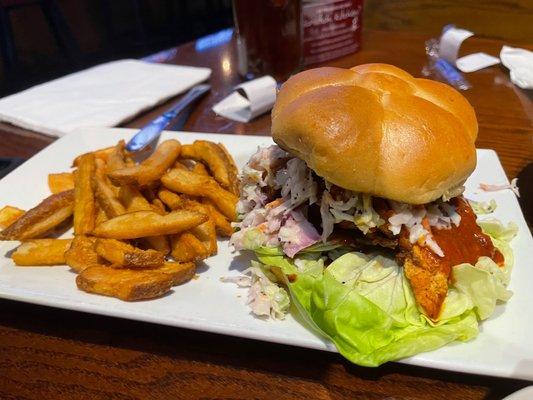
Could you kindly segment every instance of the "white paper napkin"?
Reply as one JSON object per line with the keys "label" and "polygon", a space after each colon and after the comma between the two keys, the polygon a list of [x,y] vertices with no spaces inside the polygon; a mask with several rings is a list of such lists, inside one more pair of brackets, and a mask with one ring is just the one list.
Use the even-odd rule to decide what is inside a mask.
{"label": "white paper napkin", "polygon": [[174,96],[207,79],[211,73],[211,69],[193,67],[156,64],[135,60],[121,60],[104,64],[57,79],[31,88],[22,92],[0,99],[0,119],[25,128],[54,136],[61,136],[75,131],[80,128],[93,127],[113,127],[158,104]]}
{"label": "white paper napkin", "polygon": [[439,56],[454,65],[461,71],[467,73],[474,72],[487,67],[499,64],[500,62],[499,58],[487,54],[482,52],[474,53],[458,58],[459,51],[462,44],[465,40],[473,36],[473,32],[467,30],[454,27],[450,27],[441,35],[439,43]]}
{"label": "white paper napkin", "polygon": [[474,72],[500,63],[500,59],[487,54],[482,52],[478,52],[464,56],[456,60],[456,65],[458,69],[465,73]]}
{"label": "white paper napkin", "polygon": [[474,35],[474,33],[470,31],[453,27],[450,27],[441,35],[439,43],[439,56],[445,59],[454,65],[458,57],[459,50],[463,41],[470,37]]}
{"label": "white paper napkin", "polygon": [[525,49],[509,47],[510,46],[503,46],[500,55],[502,62],[510,71],[510,77],[512,82],[523,89],[533,89],[533,52]]}
{"label": "white paper napkin", "polygon": [[215,105],[212,108],[215,113],[226,118],[240,122],[248,122],[254,118],[270,110],[274,104],[276,97],[276,80],[270,76],[265,76],[260,78],[246,82],[236,86],[231,94]]}

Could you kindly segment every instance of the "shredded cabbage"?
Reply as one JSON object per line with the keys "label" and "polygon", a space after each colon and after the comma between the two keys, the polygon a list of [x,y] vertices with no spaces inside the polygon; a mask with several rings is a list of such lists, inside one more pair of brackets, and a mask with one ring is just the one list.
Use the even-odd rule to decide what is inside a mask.
{"label": "shredded cabbage", "polygon": [[409,239],[411,243],[417,242],[427,246],[436,254],[443,258],[444,255],[441,249],[433,238],[431,234],[422,224],[426,218],[430,226],[439,229],[450,229],[452,225],[459,226],[461,219],[454,206],[448,203],[442,202],[435,202],[425,206],[414,206],[389,200],[389,202],[396,213],[388,219],[390,229],[395,235],[399,234],[404,225],[409,231]]}
{"label": "shredded cabbage", "polygon": [[289,295],[285,289],[277,284],[277,281],[274,275],[260,263],[256,261],[252,261],[250,267],[244,271],[242,275],[233,277],[222,277],[220,281],[234,283],[241,287],[245,287],[249,288],[247,298],[247,302],[253,314],[258,317],[277,319],[284,319],[289,309],[290,303]]}
{"label": "shredded cabbage", "polygon": [[[346,199],[334,199],[330,191],[332,187],[331,183],[324,181],[326,189],[321,193],[320,202],[322,232],[320,236],[314,227],[305,217],[307,206],[318,203],[318,180],[303,160],[296,158],[289,158],[288,154],[276,146],[260,149],[252,157],[241,173],[241,199],[237,206],[240,221],[232,225],[239,230],[231,237],[231,244],[238,250],[248,247],[247,242],[255,248],[261,245],[270,245],[277,242],[281,245],[287,255],[291,256],[322,239],[324,244],[332,232],[335,224],[344,221],[351,222],[364,233],[386,223],[372,207],[372,196],[344,190]],[[265,192],[266,187],[280,192],[278,199],[269,199]]]}
{"label": "shredded cabbage", "polygon": [[357,228],[366,234],[371,229],[383,225],[385,222],[374,209],[372,206],[372,197],[369,195],[346,191],[347,196],[347,200],[334,200],[329,190],[325,190],[322,195],[320,209],[321,213],[323,230],[322,235],[322,241],[325,242],[333,230],[334,224],[344,221],[353,222]]}
{"label": "shredded cabbage", "polygon": [[[410,242],[426,246],[439,256],[443,256],[442,250],[432,236],[430,228],[439,229],[450,229],[452,225],[459,226],[461,218],[453,205],[440,200],[423,206],[416,206],[389,200],[394,213],[386,222],[374,208],[372,196],[338,188],[326,180],[317,177],[304,161],[298,158],[290,158],[289,154],[275,145],[265,148],[260,148],[252,157],[241,173],[241,199],[237,206],[240,222],[232,224],[238,230],[231,239],[231,243],[237,250],[248,248],[245,243],[248,236],[253,235],[253,241],[248,240],[254,247],[280,244],[288,256],[293,257],[300,251],[320,240],[325,244],[332,233],[335,225],[346,221],[354,224],[357,229],[366,234],[386,224],[394,235],[399,235],[403,227],[407,228]],[[318,204],[320,212],[320,223],[322,230],[320,234],[306,218],[308,209],[312,204]],[[448,194],[462,192],[463,186],[452,189]],[[325,187],[319,194],[319,187]],[[296,219],[296,215],[305,217]]]}

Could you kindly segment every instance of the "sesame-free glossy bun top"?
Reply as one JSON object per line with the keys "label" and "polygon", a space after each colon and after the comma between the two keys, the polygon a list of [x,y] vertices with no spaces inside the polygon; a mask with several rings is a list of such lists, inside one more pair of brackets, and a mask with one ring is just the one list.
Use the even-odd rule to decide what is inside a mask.
{"label": "sesame-free glossy bun top", "polygon": [[462,184],[475,168],[476,162],[475,142],[478,129],[475,113],[468,101],[456,90],[440,82],[416,78],[399,68],[385,64],[363,64],[350,69],[327,67],[308,70],[293,76],[280,88],[272,114],[272,135],[275,142],[282,148],[305,161],[318,175],[343,188],[412,204],[423,204],[437,199],[450,190]]}

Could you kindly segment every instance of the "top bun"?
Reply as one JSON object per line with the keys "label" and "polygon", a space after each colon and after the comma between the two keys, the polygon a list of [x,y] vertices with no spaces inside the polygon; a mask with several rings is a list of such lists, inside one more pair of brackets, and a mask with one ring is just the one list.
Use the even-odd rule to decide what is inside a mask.
{"label": "top bun", "polygon": [[461,94],[446,84],[414,77],[399,68],[385,64],[365,64],[349,69],[327,67],[308,70],[293,76],[280,88],[272,114],[272,135],[275,142],[285,150],[302,159],[320,176],[342,188],[412,204],[423,204],[435,200],[463,183],[476,167],[475,141],[478,129],[475,113],[472,107]]}

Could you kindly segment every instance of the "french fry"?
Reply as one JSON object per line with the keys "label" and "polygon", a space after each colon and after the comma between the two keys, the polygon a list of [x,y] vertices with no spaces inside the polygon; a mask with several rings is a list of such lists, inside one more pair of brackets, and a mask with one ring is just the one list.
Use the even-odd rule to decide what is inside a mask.
{"label": "french fry", "polygon": [[65,254],[65,262],[75,271],[79,273],[80,272],[87,268],[103,264],[103,262],[95,251],[96,238],[81,235],[77,235],[73,240]]}
{"label": "french fry", "polygon": [[225,149],[215,143],[202,140],[197,140],[191,145],[182,145],[181,158],[189,158],[206,164],[216,181],[224,188],[235,194],[238,194],[236,169],[234,166],[233,158],[229,157]]}
{"label": "french fry", "polygon": [[[219,148],[225,153],[227,164],[230,170],[230,176],[233,175],[237,180],[237,185],[238,183],[238,178],[237,178],[239,174],[237,165],[236,164],[233,157],[229,152],[223,143],[218,143]],[[234,194],[238,194],[238,192]]]}
{"label": "french fry", "polygon": [[119,197],[120,186],[111,183],[107,175],[109,173],[116,170],[122,169],[127,167],[126,160],[125,162],[127,156],[129,159],[129,156],[125,150],[125,143],[122,139],[115,147],[113,152],[109,156],[106,164],[105,165],[105,174],[103,170],[101,175],[105,175],[102,179],[112,188],[115,195],[115,197]]}
{"label": "french fry", "polygon": [[95,163],[95,156],[92,152],[82,156],[78,162],[78,172],[75,181],[74,218],[74,235],[82,235],[90,233],[94,229],[95,213],[96,211],[95,206],[94,195],[92,187],[92,178],[95,173],[96,166]]}
{"label": "french fry", "polygon": [[[223,145],[202,141],[184,147],[176,140],[166,140],[143,162],[137,165],[122,140],[114,146],[79,155],[72,163],[76,168],[73,172],[49,174],[48,183],[53,194],[28,212],[9,206],[0,209],[0,240],[20,240],[24,242],[10,255],[16,265],[29,266],[68,264],[78,275],[76,281],[78,288],[87,292],[115,297],[128,301],[141,300],[160,296],[166,293],[174,286],[189,281],[197,271],[195,263],[217,253],[217,232],[228,237],[232,232],[231,225],[227,218],[235,219],[237,198],[234,193],[237,183],[237,171],[233,160]],[[66,227],[64,222],[73,214],[74,239],[40,239],[55,227]],[[170,254],[175,258],[171,263],[165,257]]]}
{"label": "french fry", "polygon": [[179,208],[182,200],[180,196],[173,192],[167,189],[163,188],[161,188],[158,192],[158,196],[161,201],[171,210],[175,210]]}
{"label": "french fry", "polygon": [[229,237],[233,234],[233,228],[230,223],[226,218],[213,204],[209,199],[203,199],[201,201],[208,209],[210,217],[212,218],[215,224],[217,233],[222,236]]}
{"label": "french fry", "polygon": [[154,210],[155,211],[162,215],[166,214],[167,210],[166,212],[165,204],[158,198],[155,198],[152,202],[152,206]]}
{"label": "french fry", "polygon": [[168,238],[164,235],[159,235],[161,236],[151,236],[144,238],[143,239],[143,240],[148,246],[149,247],[165,255],[165,256],[169,254],[171,250]]}
{"label": "french fry", "polygon": [[101,207],[97,207],[95,222],[95,226],[96,226],[108,220],[108,218],[105,212]]}
{"label": "french fry", "polygon": [[41,203],[24,214],[0,233],[0,240],[24,240],[41,237],[48,232],[60,224],[73,214],[74,190],[70,190],[52,195],[45,199]]}
{"label": "french fry", "polygon": [[160,186],[155,183],[142,188],[141,191],[142,195],[146,198],[150,205],[150,209],[162,215],[166,214],[166,210],[164,206],[160,201],[157,196],[157,192]]}
{"label": "french fry", "polygon": [[17,220],[23,215],[26,214],[24,210],[11,206],[7,205],[0,209],[0,229],[6,228],[12,224]]}
{"label": "french fry", "polygon": [[[205,247],[208,256],[216,254],[218,249],[217,244],[216,229],[215,222],[210,217],[207,221],[191,229],[189,232],[193,234],[196,238],[200,240]],[[184,199],[180,205],[185,209],[192,210],[211,216],[208,207],[194,200],[188,199]]]}
{"label": "french fry", "polygon": [[179,142],[175,140],[167,140],[162,143],[155,149],[154,153],[140,164],[136,166],[124,168],[119,170],[113,171],[109,173],[109,177],[112,182],[117,185],[136,184],[141,186],[145,186],[159,179],[166,171],[170,167],[171,167],[179,155],[181,146]]}
{"label": "french fry", "polygon": [[94,157],[103,161],[106,162],[110,154],[114,151],[115,147],[116,146],[112,146],[100,149],[99,149],[92,152],[82,154],[75,158],[73,162],[73,167],[79,167],[79,162],[80,164],[81,159],[89,154],[93,154]]}
{"label": "french fry", "polygon": [[110,183],[108,183],[107,178],[103,173],[103,169],[98,169],[92,179],[94,194],[100,208],[104,210],[107,217],[112,218],[126,213],[126,209],[120,202],[116,196],[114,191]]}
{"label": "french fry", "polygon": [[[109,187],[114,195],[114,196],[118,201],[118,196],[120,187],[115,185],[111,183],[107,175],[108,164],[99,159],[95,159],[95,174],[93,177],[93,191],[95,194],[95,202],[98,206],[98,202],[96,198],[95,188],[94,181],[94,177],[96,176],[105,183],[107,187]],[[114,156],[111,153],[109,157]]]}
{"label": "french fry", "polygon": [[143,250],[121,241],[113,239],[97,239],[95,247],[95,250],[97,254],[111,263],[113,267],[136,268],[153,268],[161,266],[165,261],[164,254],[152,249],[147,250]]}
{"label": "french fry", "polygon": [[55,173],[48,175],[48,184],[50,191],[54,194],[59,193],[63,191],[70,190],[74,188],[74,173]]}
{"label": "french fry", "polygon": [[164,186],[176,192],[194,196],[199,196],[208,198],[215,204],[226,217],[232,221],[236,219],[236,205],[238,198],[232,193],[224,189],[211,177],[200,175],[188,170],[173,168],[160,178]]}
{"label": "french fry", "polygon": [[197,163],[193,166],[192,171],[195,173],[202,175],[210,176],[210,174],[209,172],[203,163],[199,162],[195,162]]}
{"label": "french fry", "polygon": [[153,211],[139,211],[121,215],[105,222],[95,228],[93,234],[98,237],[120,239],[133,239],[142,237],[163,235],[179,233],[190,229],[208,220],[208,216],[204,214],[193,211],[183,210],[176,210],[165,215],[161,215]]}
{"label": "french fry", "polygon": [[218,250],[217,241],[216,230],[215,223],[210,218],[208,221],[193,228],[189,231],[193,234],[203,243],[209,256],[216,254]]}
{"label": "french fry", "polygon": [[208,251],[205,246],[196,236],[189,232],[186,232],[180,235],[171,235],[171,256],[178,262],[198,262],[208,257]]}
{"label": "french fry", "polygon": [[135,161],[132,156],[132,155],[126,152],[125,151],[125,156],[124,158],[125,162],[125,166],[128,167],[132,167],[136,165]]}
{"label": "french fry", "polygon": [[180,158],[195,160],[198,158],[194,147],[193,144],[183,144],[181,149]]}
{"label": "french fry", "polygon": [[120,188],[118,197],[128,212],[152,210],[151,205],[137,188],[130,185],[126,185],[121,187]]}
{"label": "french fry", "polygon": [[[141,193],[137,188],[130,185],[120,187],[119,197],[126,208],[128,212],[143,211],[152,211],[152,206]],[[170,246],[166,236],[151,236],[145,238],[144,241],[152,248],[166,255],[170,253]]]}
{"label": "french fry", "polygon": [[122,169],[126,167],[125,158],[125,144],[124,140],[120,140],[109,155],[107,159],[106,166],[106,174],[116,170]]}
{"label": "french fry", "polygon": [[142,192],[144,196],[150,203],[151,210],[163,215],[167,213],[164,203],[158,198],[157,194],[159,189],[159,184],[152,184],[142,188],[141,194]]}
{"label": "french fry", "polygon": [[162,272],[171,276],[172,278],[172,286],[176,286],[184,283],[192,279],[196,271],[196,265],[191,262],[182,263],[176,262],[165,262],[162,266],[157,269],[158,272]]}
{"label": "french fry", "polygon": [[133,301],[153,298],[161,296],[170,290],[174,280],[171,274],[150,270],[142,270],[119,269],[103,266],[94,266],[84,270],[77,276],[76,281],[78,288],[86,292],[115,297],[127,301]]}
{"label": "french fry", "polygon": [[190,170],[189,166],[185,164],[187,160],[179,159],[174,163],[173,168],[186,170]]}
{"label": "french fry", "polygon": [[45,266],[65,264],[65,253],[70,246],[72,239],[33,239],[22,243],[12,254],[11,256],[15,264],[19,266]]}

